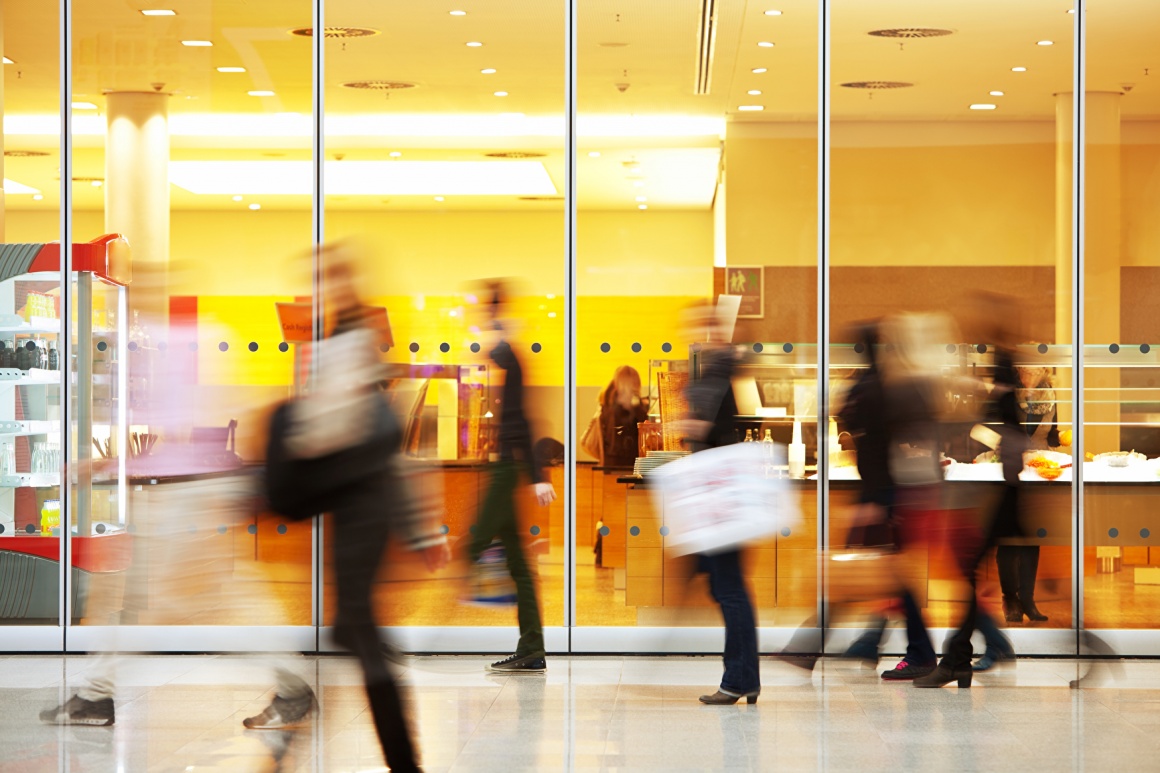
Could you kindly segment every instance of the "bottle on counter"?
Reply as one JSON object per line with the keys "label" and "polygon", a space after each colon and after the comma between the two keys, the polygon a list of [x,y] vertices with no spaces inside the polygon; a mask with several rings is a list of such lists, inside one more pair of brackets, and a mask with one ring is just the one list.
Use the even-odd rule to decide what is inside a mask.
{"label": "bottle on counter", "polygon": [[0,474],[7,475],[16,475],[15,453],[13,444],[7,442],[3,447],[3,452],[0,458]]}
{"label": "bottle on counter", "polygon": [[746,434],[744,440],[745,443],[750,443],[754,442],[753,434],[752,429],[747,429]]}
{"label": "bottle on counter", "polygon": [[799,420],[793,421],[793,431],[791,443],[789,445],[787,451],[789,474],[791,478],[804,478],[805,474],[805,446],[802,441],[801,428],[801,424]]}
{"label": "bottle on counter", "polygon": [[56,347],[56,342],[54,341],[49,343],[49,347],[47,356],[48,370],[59,370],[59,353]]}

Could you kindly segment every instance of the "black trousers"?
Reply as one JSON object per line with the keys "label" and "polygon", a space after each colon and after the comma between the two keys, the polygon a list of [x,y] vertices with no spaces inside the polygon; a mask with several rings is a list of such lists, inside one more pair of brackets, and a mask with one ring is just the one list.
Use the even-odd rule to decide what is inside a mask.
{"label": "black trousers", "polygon": [[1002,594],[1005,600],[1017,599],[1025,605],[1034,605],[1036,579],[1040,553],[1039,546],[1007,545],[999,545],[996,550],[999,576]]}
{"label": "black trousers", "polygon": [[378,492],[370,490],[367,496],[355,496],[334,511],[335,525],[334,557],[337,576],[337,614],[334,633],[336,641],[356,657],[361,667],[376,729],[388,765],[392,771],[407,772],[419,770],[396,682],[381,651],[381,642],[373,616],[371,594],[373,585],[387,545],[391,516],[384,503],[390,502],[388,486],[384,485]]}

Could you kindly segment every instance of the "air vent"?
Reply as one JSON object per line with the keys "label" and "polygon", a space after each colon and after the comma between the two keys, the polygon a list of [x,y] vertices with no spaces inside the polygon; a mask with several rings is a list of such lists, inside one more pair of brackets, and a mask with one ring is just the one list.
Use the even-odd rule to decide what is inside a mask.
{"label": "air vent", "polygon": [[79,176],[75,176],[71,178],[73,182],[78,183],[95,183],[93,182],[103,183],[105,178],[99,177]]}
{"label": "air vent", "polygon": [[3,152],[5,157],[18,158],[45,157],[50,156],[49,152],[26,150],[7,150]]}
{"label": "air vent", "polygon": [[511,151],[507,152],[499,152],[485,153],[484,156],[492,158],[515,159],[541,158],[547,155],[544,153],[521,151]]}
{"label": "air vent", "polygon": [[[343,39],[367,37],[379,35],[381,31],[369,28],[349,27],[329,26],[324,28],[324,38],[329,39]],[[314,29],[310,27],[291,29],[290,34],[302,37],[313,37],[314,33]]]}
{"label": "air vent", "polygon": [[715,51],[715,42],[717,27],[717,0],[701,0],[699,14],[696,69],[695,76],[694,93],[698,95],[706,95],[710,93],[713,60]]}
{"label": "air vent", "polygon": [[880,90],[897,89],[913,87],[916,84],[905,82],[883,81],[863,81],[861,82],[849,82],[840,84],[843,88],[859,89]]}
{"label": "air vent", "polygon": [[930,38],[946,36],[953,34],[953,30],[930,28],[897,28],[893,29],[885,29],[870,31],[868,34],[872,36],[890,38],[915,39]]}
{"label": "air vent", "polygon": [[521,196],[518,200],[525,201],[563,201],[565,197],[561,196]]}
{"label": "air vent", "polygon": [[366,90],[385,91],[404,90],[416,88],[417,84],[405,82],[382,80],[371,80],[367,81],[346,82],[341,85],[346,88]]}

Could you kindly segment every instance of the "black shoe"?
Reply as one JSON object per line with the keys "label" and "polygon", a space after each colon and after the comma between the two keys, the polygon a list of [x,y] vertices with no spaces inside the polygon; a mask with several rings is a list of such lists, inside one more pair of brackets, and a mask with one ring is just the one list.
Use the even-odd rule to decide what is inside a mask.
{"label": "black shoe", "polygon": [[296,699],[287,699],[276,695],[270,705],[261,713],[243,720],[243,724],[247,729],[256,730],[282,729],[295,726],[308,718],[315,705],[315,696],[312,690],[306,694]]}
{"label": "black shoe", "polygon": [[743,696],[746,700],[747,704],[756,704],[760,691],[758,690],[738,695],[719,690],[711,695],[703,695],[699,697],[700,702],[710,705],[733,705]]}
{"label": "black shoe", "polygon": [[526,656],[515,654],[509,657],[491,664],[487,667],[488,671],[500,673],[544,673],[546,669],[546,662],[543,655],[530,655]]}
{"label": "black shoe", "polygon": [[1003,602],[1003,606],[1005,621],[1011,623],[1022,623],[1024,612],[1023,606],[1018,599],[1004,597]]}
{"label": "black shoe", "polygon": [[913,680],[913,686],[920,688],[940,688],[953,681],[957,681],[958,688],[967,688],[971,686],[973,672],[970,668],[956,669],[940,664],[925,676]]}
{"label": "black shoe", "polygon": [[40,712],[39,717],[41,721],[50,724],[69,725],[112,726],[115,721],[114,701],[110,698],[94,701],[90,701],[75,695],[65,703],[55,708]]}
{"label": "black shoe", "polygon": [[1023,611],[1031,622],[1046,622],[1049,618],[1038,609],[1033,600],[1031,600],[1021,604],[1022,611]]}
{"label": "black shoe", "polygon": [[789,655],[779,654],[778,658],[788,664],[808,671],[812,671],[817,663],[819,656],[815,655]]}
{"label": "black shoe", "polygon": [[934,671],[936,667],[933,663],[924,665],[918,664],[912,664],[905,660],[901,660],[894,669],[882,672],[881,678],[885,680],[897,681],[906,680],[910,680],[923,677]]}
{"label": "black shoe", "polygon": [[982,657],[972,666],[972,670],[976,672],[982,672],[990,670],[999,664],[1014,661],[1015,657],[1014,651],[1009,653],[993,651],[988,649]]}
{"label": "black shoe", "polygon": [[845,651],[843,657],[850,659],[855,659],[861,661],[863,665],[869,668],[876,668],[879,655],[877,646],[868,642],[858,641]]}

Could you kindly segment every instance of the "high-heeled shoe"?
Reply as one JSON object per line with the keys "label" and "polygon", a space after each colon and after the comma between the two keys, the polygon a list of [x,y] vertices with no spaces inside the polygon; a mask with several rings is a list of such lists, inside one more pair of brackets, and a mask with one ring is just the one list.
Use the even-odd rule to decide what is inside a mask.
{"label": "high-heeled shoe", "polygon": [[1022,623],[1024,612],[1024,607],[1017,598],[1011,598],[1003,597],[1003,608],[1005,621],[1009,623]]}
{"label": "high-heeled shoe", "polygon": [[954,669],[941,663],[934,671],[927,675],[913,680],[913,686],[921,688],[940,688],[953,681],[957,681],[958,688],[967,688],[971,686],[973,672],[970,668]]}
{"label": "high-heeled shoe", "polygon": [[743,696],[746,700],[747,704],[756,704],[760,690],[754,691],[740,695],[735,695],[719,690],[711,695],[703,695],[699,697],[700,702],[710,705],[733,705]]}
{"label": "high-heeled shoe", "polygon": [[1034,600],[1030,600],[1026,602],[1020,602],[1021,609],[1031,622],[1045,622],[1049,618],[1039,610],[1035,604]]}

